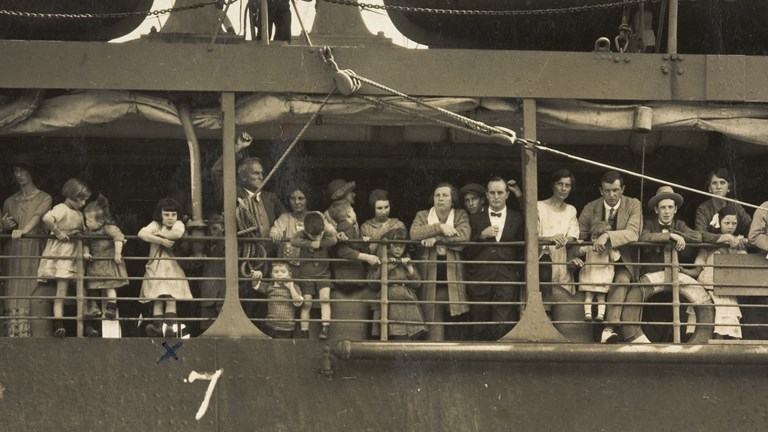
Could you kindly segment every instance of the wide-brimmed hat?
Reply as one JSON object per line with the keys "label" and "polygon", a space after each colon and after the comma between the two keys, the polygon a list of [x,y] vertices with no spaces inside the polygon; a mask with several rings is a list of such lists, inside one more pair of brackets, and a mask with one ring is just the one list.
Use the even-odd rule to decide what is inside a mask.
{"label": "wide-brimmed hat", "polygon": [[653,197],[649,199],[648,204],[650,208],[655,208],[658,202],[665,199],[671,199],[675,201],[678,208],[683,204],[683,197],[679,194],[674,192],[673,187],[665,185],[658,188],[656,193]]}
{"label": "wide-brimmed hat", "polygon": [[460,188],[459,192],[459,196],[463,198],[466,193],[472,193],[478,196],[482,197],[486,195],[486,189],[482,185],[475,183],[470,183]]}
{"label": "wide-brimmed hat", "polygon": [[34,160],[27,154],[16,154],[11,160],[11,167],[20,167],[25,169],[29,171],[33,174],[40,172],[41,168],[35,164]]}
{"label": "wide-brimmed hat", "polygon": [[349,182],[342,179],[335,179],[329,183],[327,188],[327,192],[329,199],[333,201],[340,199],[355,189],[356,185],[355,181]]}

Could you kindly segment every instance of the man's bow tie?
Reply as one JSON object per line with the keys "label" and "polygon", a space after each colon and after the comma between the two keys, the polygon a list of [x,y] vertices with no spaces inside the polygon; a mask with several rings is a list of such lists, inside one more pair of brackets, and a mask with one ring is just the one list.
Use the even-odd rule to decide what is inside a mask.
{"label": "man's bow tie", "polygon": [[502,213],[500,212],[496,213],[498,212],[490,212],[491,217],[501,217],[502,215]]}

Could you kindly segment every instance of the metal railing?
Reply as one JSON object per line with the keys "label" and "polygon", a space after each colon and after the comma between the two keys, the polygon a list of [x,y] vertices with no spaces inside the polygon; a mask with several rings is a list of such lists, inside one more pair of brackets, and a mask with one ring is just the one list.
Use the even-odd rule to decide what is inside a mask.
{"label": "metal railing", "polygon": [[[413,298],[392,298],[391,288],[417,282],[422,292],[427,284],[446,284],[445,280],[427,278],[424,272],[418,280],[390,279],[389,270],[401,262],[389,256],[390,243],[384,241],[379,248],[381,270],[377,279],[371,279],[371,271],[363,278],[342,280],[334,279],[304,279],[295,275],[291,278],[299,287],[308,282],[346,283],[358,285],[362,295],[354,296],[340,294],[330,299],[333,325],[346,324],[365,329],[363,338],[374,337],[383,341],[392,339],[390,327],[400,325],[424,326],[427,330],[439,325],[455,329],[452,340],[475,340],[471,329],[504,326],[511,328],[518,323],[518,319],[467,319],[440,321],[427,318],[417,319],[392,318],[392,308],[407,306],[418,308],[424,318],[424,308],[464,304],[472,310],[481,306],[506,306],[524,314],[527,305],[524,300],[527,283],[522,273],[519,281],[479,281],[466,277],[462,280],[448,281],[449,284],[463,284],[468,296],[462,301],[441,299],[427,300],[415,288]],[[697,318],[695,325],[709,340],[714,328],[720,324],[716,320],[702,321],[698,308],[702,306],[720,308],[738,308],[755,312],[768,307],[768,302],[755,304],[744,302],[721,305],[683,298],[692,285],[701,286],[700,282],[681,281],[678,254],[669,244],[635,243],[636,247],[664,247],[665,263],[619,263],[614,265],[631,267],[660,266],[665,270],[663,282],[640,280],[629,283],[628,291],[637,290],[641,293],[617,301],[605,300],[606,309],[616,306],[631,310],[652,307],[671,309],[671,320],[642,320],[641,315],[622,314],[621,319],[596,323],[586,322],[574,312],[587,304],[579,294],[571,295],[556,282],[539,281],[541,287],[552,286],[553,297],[544,301],[552,326],[564,333],[577,329],[583,335],[593,334],[596,326],[637,327],[660,326],[672,329],[672,343],[682,343],[686,339],[685,329],[695,324],[682,318],[681,308],[693,308]],[[102,301],[105,297],[88,295],[87,282],[104,278],[85,275],[86,264],[82,254],[82,238],[77,238],[77,255],[71,258],[76,263],[76,276],[72,281],[74,296],[29,295],[0,296],[0,300],[42,300],[48,302],[59,299],[75,304],[75,316],[56,318],[49,315],[0,316],[0,323],[14,319],[75,321],[76,336],[84,336],[86,325],[107,319],[86,316],[86,304],[90,301]],[[713,282],[705,292],[714,292],[732,289],[741,290],[735,295],[743,299],[755,294],[764,295],[765,288],[761,283],[749,282],[749,274],[768,269],[768,265],[753,260],[749,263],[701,264],[701,267],[713,267],[719,272],[730,270],[740,272],[730,283]],[[520,298],[502,300],[473,300],[472,292],[486,285],[520,287]],[[219,281],[222,285],[222,297],[201,297],[198,286],[193,289],[193,299],[178,299],[180,303],[212,303],[217,313],[216,303],[223,301],[224,270],[221,275],[207,276],[188,274],[185,279],[194,286],[206,281]],[[412,259],[413,266],[422,269],[432,265],[478,266],[501,265],[523,268],[526,261],[475,261],[463,259],[446,264],[444,260]],[[194,263],[199,267],[224,261],[224,257],[206,256],[180,256],[175,257],[151,258],[175,260],[182,265]],[[176,324],[179,330],[182,323],[211,324],[216,318],[201,316],[181,316],[165,319],[169,326]],[[240,298],[242,306],[292,301],[287,299]],[[316,259],[259,257],[261,263],[316,261]],[[153,318],[142,315],[136,316],[119,316],[116,322],[140,324]],[[123,296],[118,293],[118,302],[143,302],[168,299]],[[248,318],[260,327],[281,320],[261,315]],[[2,255],[0,260],[36,260],[53,257]],[[751,322],[739,323],[739,328],[748,329],[768,328],[768,322]],[[37,274],[21,276],[0,275],[0,281],[6,283],[11,279],[37,279]],[[669,301],[653,301],[646,295],[667,292],[672,295]],[[143,275],[129,274],[128,281],[133,285],[148,279]],[[221,241],[222,238],[185,237],[182,241]],[[238,282],[242,289],[248,289],[251,278],[240,275]],[[450,246],[487,246],[487,243],[450,243]],[[522,249],[523,241],[495,244]],[[353,314],[335,314],[336,309],[358,308]],[[322,319],[310,315],[309,323],[316,328]],[[126,257],[125,261],[147,261],[149,257]],[[329,258],[323,260],[331,265],[348,260]],[[320,300],[315,297],[310,300],[313,310],[318,308]],[[688,247],[713,248],[717,245],[697,244]],[[569,265],[571,262],[552,262],[541,265]],[[177,280],[173,277],[154,277],[155,280]],[[263,282],[274,282],[265,271]],[[292,320],[297,327],[302,320],[295,315]],[[584,336],[576,342],[596,342]],[[418,247],[419,241],[406,241],[409,245]],[[268,238],[247,241],[272,242]],[[580,283],[574,279],[574,287]]]}

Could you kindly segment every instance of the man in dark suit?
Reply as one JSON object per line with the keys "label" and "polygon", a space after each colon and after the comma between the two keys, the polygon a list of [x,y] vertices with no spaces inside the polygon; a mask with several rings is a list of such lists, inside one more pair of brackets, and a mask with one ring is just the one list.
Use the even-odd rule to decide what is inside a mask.
{"label": "man in dark suit", "polygon": [[[471,304],[472,322],[494,321],[499,323],[519,320],[519,305],[501,304],[507,302],[516,302],[520,300],[520,285],[510,283],[520,282],[520,264],[510,264],[510,261],[521,261],[522,249],[518,246],[500,246],[500,242],[521,241],[522,215],[506,206],[510,193],[506,180],[500,177],[494,177],[488,182],[486,195],[489,207],[470,216],[470,222],[473,242],[482,242],[488,244],[471,246],[464,249],[463,254],[466,259],[474,261],[497,261],[499,264],[469,264],[468,281],[484,282],[470,286],[469,297],[472,302],[492,302],[500,304]],[[505,323],[492,326],[486,325],[474,325],[473,334],[475,340],[498,340],[513,328],[513,324]]]}

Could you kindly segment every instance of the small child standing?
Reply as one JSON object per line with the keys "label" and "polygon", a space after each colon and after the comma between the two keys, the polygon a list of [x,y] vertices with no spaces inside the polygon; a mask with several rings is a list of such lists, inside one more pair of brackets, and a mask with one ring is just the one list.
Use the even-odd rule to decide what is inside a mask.
{"label": "small child standing", "polygon": [[[578,256],[585,256],[584,260],[576,258],[570,262],[581,268],[579,275],[579,291],[585,292],[584,321],[592,321],[592,300],[594,295],[597,305],[597,314],[594,320],[598,322],[604,321],[606,307],[605,303],[606,295],[609,291],[614,278],[615,271],[613,263],[618,261],[621,257],[619,251],[612,248],[602,252],[595,251],[591,246],[581,246],[578,251]],[[603,234],[611,229],[610,223],[602,221],[595,224],[590,232],[592,241],[596,240]]]}
{"label": "small child standing", "polygon": [[[85,223],[88,234],[97,235],[107,235],[111,239],[87,239],[84,243],[84,257],[87,261],[85,272],[88,277],[87,286],[90,296],[96,296],[99,291],[103,291],[107,299],[104,315],[109,320],[116,319],[117,307],[117,289],[128,285],[126,266],[122,258],[122,251],[125,241],[125,237],[121,231],[115,224],[111,216],[107,200],[101,194],[98,199],[87,204],[84,209]],[[92,317],[100,317],[103,313],[95,300],[90,300],[87,314]]]}
{"label": "small child standing", "polygon": [[56,298],[53,306],[54,320],[54,336],[62,338],[67,335],[62,322],[64,301],[70,281],[76,277],[76,265],[75,260],[77,253],[76,243],[70,237],[84,231],[84,222],[83,215],[79,210],[83,207],[91,192],[86,183],[73,177],[65,183],[62,189],[62,194],[65,198],[65,202],[55,206],[43,216],[42,220],[46,227],[56,238],[48,240],[41,256],[49,258],[41,258],[38,269],[38,278],[43,280],[56,279]]}
{"label": "small child standing", "polygon": [[302,306],[303,298],[299,288],[290,278],[292,277],[290,267],[287,262],[276,261],[272,265],[271,274],[272,282],[261,281],[262,275],[260,271],[253,271],[252,276],[252,285],[253,289],[266,295],[269,301],[268,306],[267,320],[264,327],[269,331],[268,336],[278,339],[292,339],[295,328],[295,308]]}
{"label": "small child standing", "polygon": [[[419,305],[416,290],[421,287],[421,278],[419,272],[413,265],[410,258],[406,253],[406,245],[401,241],[409,239],[406,229],[396,228],[385,233],[381,239],[389,241],[388,282],[388,293],[387,298],[390,302],[388,306],[388,332],[390,340],[418,340],[427,330],[424,321],[423,313]],[[380,281],[383,267],[379,266],[369,274],[370,287],[378,291],[381,287]],[[372,307],[374,314],[374,321],[380,320],[381,314],[381,303],[375,303]],[[375,322],[373,335],[377,336],[380,332]],[[380,291],[376,299],[381,299]]]}
{"label": "small child standing", "polygon": [[163,318],[169,321],[167,328],[171,330],[165,337],[173,337],[173,326],[176,317],[176,299],[193,299],[184,271],[176,261],[172,259],[174,255],[171,250],[176,240],[180,239],[185,233],[185,225],[178,219],[179,205],[174,199],[164,198],[157,203],[153,217],[153,221],[139,231],[138,235],[141,240],[150,243],[149,261],[146,265],[146,270],[140,296],[142,304],[153,300],[153,323],[146,325],[146,334],[151,337],[163,336],[162,324]]}
{"label": "small child standing", "polygon": [[319,295],[321,309],[322,329],[319,335],[319,339],[324,340],[328,338],[331,318],[330,292],[333,286],[330,280],[331,276],[329,261],[329,249],[337,243],[336,233],[326,228],[325,219],[322,213],[315,211],[306,214],[303,223],[304,229],[295,233],[291,240],[291,245],[301,249],[299,254],[300,262],[299,271],[300,279],[323,279],[323,281],[312,280],[302,281],[304,300],[301,312],[301,338],[308,338],[309,320],[312,298]]}

